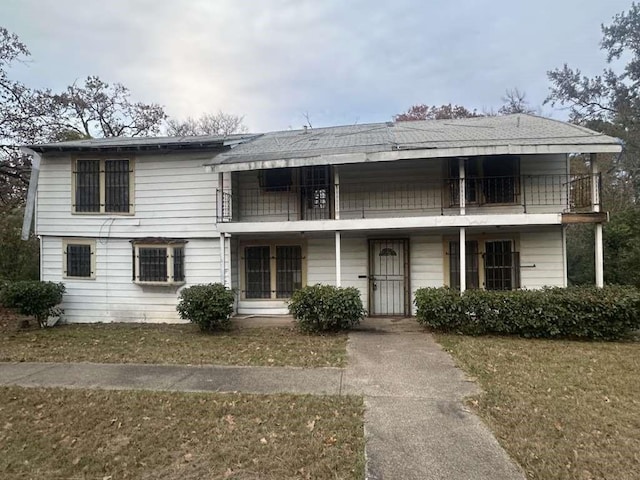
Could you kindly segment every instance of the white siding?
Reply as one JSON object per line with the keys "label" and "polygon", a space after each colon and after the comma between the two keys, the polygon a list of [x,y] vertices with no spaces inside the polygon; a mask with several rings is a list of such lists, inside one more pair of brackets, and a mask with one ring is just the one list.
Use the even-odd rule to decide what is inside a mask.
{"label": "white siding", "polygon": [[420,288],[431,287],[442,287],[444,283],[443,239],[442,235],[430,235],[426,236],[412,236],[410,239],[410,285],[411,293],[410,297],[412,314],[415,314],[414,295],[416,290]]}
{"label": "white siding", "polygon": [[[181,287],[156,287],[135,285],[132,280],[132,247],[130,241],[123,239],[96,239],[96,271],[94,280],[72,280],[62,278],[63,262],[62,237],[43,237],[42,246],[42,279],[48,281],[62,281],[67,289],[64,299],[65,320],[69,322],[181,322],[176,311],[177,298]],[[216,282],[220,281],[219,239],[209,240],[189,239],[185,247],[185,263],[186,287],[194,284]]]}
{"label": "white siding", "polygon": [[534,289],[546,286],[564,286],[564,264],[561,227],[551,227],[532,232],[524,232],[520,234],[521,278],[522,288]]}
{"label": "white siding", "polygon": [[135,187],[134,204],[135,215],[72,214],[72,161],[70,157],[53,158],[45,157],[42,162],[38,189],[36,232],[41,235],[56,236],[66,235],[96,237],[127,237],[138,238],[147,236],[210,237],[217,236],[216,225],[216,197],[217,175],[205,172],[203,162],[210,160],[211,155],[180,154],[176,155],[142,155],[134,158],[134,183]]}

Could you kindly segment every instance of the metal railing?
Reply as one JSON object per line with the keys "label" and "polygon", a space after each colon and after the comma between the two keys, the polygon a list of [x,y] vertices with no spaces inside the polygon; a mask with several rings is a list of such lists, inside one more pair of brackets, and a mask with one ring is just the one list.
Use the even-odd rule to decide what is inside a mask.
{"label": "metal railing", "polygon": [[[240,188],[233,191],[218,191],[218,198],[222,205],[218,210],[218,222],[246,221],[251,222],[276,221],[322,220],[335,218],[334,198],[339,198],[340,219],[371,218],[389,218],[411,216],[455,215],[460,213],[459,206],[460,178],[403,181],[364,181],[360,183],[342,181],[339,185],[329,184],[285,187],[275,190],[266,190],[262,188]],[[504,207],[510,213],[529,213],[533,211],[556,212],[583,211],[599,204],[600,175],[558,175],[527,175],[496,177],[477,177],[465,179],[465,204],[468,209],[483,208],[477,212],[490,213],[483,207]]]}

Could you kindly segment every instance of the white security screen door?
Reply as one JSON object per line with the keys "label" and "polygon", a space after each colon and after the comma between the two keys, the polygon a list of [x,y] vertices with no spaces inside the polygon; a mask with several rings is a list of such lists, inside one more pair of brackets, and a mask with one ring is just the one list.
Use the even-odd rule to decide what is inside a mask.
{"label": "white security screen door", "polygon": [[404,239],[393,239],[391,240],[370,240],[370,310],[372,315],[407,315],[407,265],[408,241]]}

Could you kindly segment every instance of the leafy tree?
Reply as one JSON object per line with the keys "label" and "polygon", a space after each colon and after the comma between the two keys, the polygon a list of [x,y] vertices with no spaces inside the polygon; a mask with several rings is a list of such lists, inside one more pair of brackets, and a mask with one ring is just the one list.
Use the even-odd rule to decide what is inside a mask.
{"label": "leafy tree", "polygon": [[0,281],[5,280],[13,281],[20,280],[37,280],[39,277],[39,244],[37,238],[33,235],[25,242],[20,239],[22,224],[23,212],[23,208],[14,208],[10,210],[0,213]]}
{"label": "leafy tree", "polygon": [[205,114],[198,118],[189,117],[184,120],[177,120],[171,119],[167,121],[166,130],[167,135],[172,136],[220,135],[225,136],[238,133],[247,133],[248,129],[243,122],[245,117],[225,113],[220,111],[215,114]]}
{"label": "leafy tree", "polygon": [[450,104],[438,106],[431,106],[424,104],[412,105],[406,112],[394,116],[394,121],[400,122],[407,121],[447,119],[469,118],[482,116],[475,109],[472,111],[463,106]]}

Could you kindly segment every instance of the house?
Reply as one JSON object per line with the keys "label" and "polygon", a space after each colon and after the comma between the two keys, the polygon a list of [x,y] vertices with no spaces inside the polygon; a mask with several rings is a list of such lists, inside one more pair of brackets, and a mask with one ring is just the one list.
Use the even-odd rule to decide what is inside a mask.
{"label": "house", "polygon": [[[218,137],[97,139],[31,146],[36,171],[30,188],[35,210],[35,230],[41,241],[41,279],[65,282],[67,289],[64,304],[66,319],[71,322],[120,321],[151,322],[178,321],[175,307],[180,289],[193,284],[220,281],[236,289],[238,314],[285,314],[288,297],[302,285],[323,283],[357,287],[371,315],[403,316],[413,313],[413,293],[420,287],[448,285],[462,290],[476,288],[503,290],[567,285],[565,226],[575,222],[595,224],[596,284],[602,285],[602,224],[608,219],[600,204],[598,154],[615,155],[622,150],[618,140],[569,123],[523,114],[494,117],[357,125]],[[591,169],[587,175],[571,175],[568,165],[573,154],[589,154]]]}

